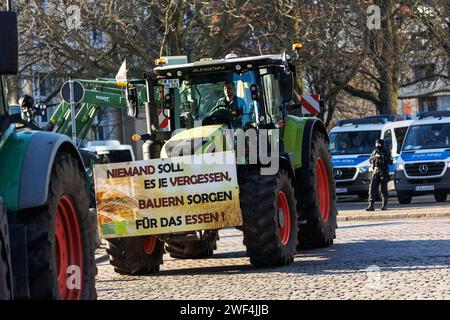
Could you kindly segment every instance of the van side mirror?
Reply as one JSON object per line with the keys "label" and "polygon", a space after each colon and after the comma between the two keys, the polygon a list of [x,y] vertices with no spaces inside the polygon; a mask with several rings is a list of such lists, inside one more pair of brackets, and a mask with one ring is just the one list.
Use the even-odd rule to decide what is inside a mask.
{"label": "van side mirror", "polygon": [[17,16],[15,12],[6,11],[8,12],[0,12],[0,42],[1,46],[0,55],[0,74],[14,74],[18,73],[18,41],[17,20]]}
{"label": "van side mirror", "polygon": [[138,118],[139,113],[138,104],[138,97],[137,88],[135,87],[127,87],[125,94],[126,96],[127,111],[127,115],[130,117]]}

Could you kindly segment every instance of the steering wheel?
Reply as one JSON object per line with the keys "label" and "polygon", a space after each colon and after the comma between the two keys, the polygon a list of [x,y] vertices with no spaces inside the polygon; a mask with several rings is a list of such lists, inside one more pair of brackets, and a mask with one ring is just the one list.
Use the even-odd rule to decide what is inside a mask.
{"label": "steering wheel", "polygon": [[202,125],[225,124],[229,127],[231,127],[231,111],[225,107],[225,108],[221,106],[220,107],[216,107],[211,110],[210,115],[205,118],[202,123]]}

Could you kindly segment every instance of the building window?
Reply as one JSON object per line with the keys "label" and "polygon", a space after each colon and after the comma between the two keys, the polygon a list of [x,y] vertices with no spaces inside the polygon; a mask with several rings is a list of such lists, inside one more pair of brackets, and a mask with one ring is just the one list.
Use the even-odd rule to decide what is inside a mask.
{"label": "building window", "polygon": [[100,30],[94,27],[92,27],[90,33],[91,40],[92,46],[98,47],[102,47],[103,45],[103,32]]}
{"label": "building window", "polygon": [[40,73],[38,74],[39,88],[39,93],[42,97],[47,95],[47,87],[48,89],[47,82],[48,82],[47,79],[46,74]]}
{"label": "building window", "polygon": [[414,76],[416,81],[418,81],[426,78],[430,78],[434,76],[435,74],[436,65],[434,64],[426,64],[422,65],[418,65],[414,67]]}
{"label": "building window", "polygon": [[419,104],[420,112],[436,111],[438,106],[437,101],[437,97],[424,97],[419,99]]}
{"label": "building window", "polygon": [[43,13],[47,13],[48,7],[48,1],[46,0],[41,0],[40,4],[40,8]]}
{"label": "building window", "polygon": [[39,72],[35,74],[34,83],[34,93],[35,97],[39,100],[43,100],[44,99],[51,93],[52,87],[51,88],[52,83],[48,76],[48,74]]}

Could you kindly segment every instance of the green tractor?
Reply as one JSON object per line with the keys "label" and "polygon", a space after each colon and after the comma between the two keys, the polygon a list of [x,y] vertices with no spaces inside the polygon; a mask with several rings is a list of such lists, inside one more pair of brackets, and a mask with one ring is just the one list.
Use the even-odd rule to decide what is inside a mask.
{"label": "green tractor", "polygon": [[[0,237],[0,299],[96,299],[95,281],[96,269],[94,251],[96,223],[89,213],[88,194],[85,183],[85,172],[82,159],[77,149],[66,135],[34,130],[27,121],[9,113],[6,79],[5,75],[18,73],[18,51],[17,16],[13,11],[0,12],[0,42],[2,46],[0,50]],[[29,111],[36,107],[31,97],[24,97],[19,100],[22,110]]]}
{"label": "green tractor", "polygon": [[[301,116],[301,106],[293,103],[293,85],[296,75],[295,66],[285,54],[276,54],[242,58],[232,55],[218,60],[206,59],[192,63],[170,64],[170,59],[164,58],[157,60],[160,64],[149,73],[144,74],[148,99],[145,105],[148,132],[137,137],[144,141],[143,147],[144,159],[168,158],[218,152],[239,149],[235,140],[238,130],[249,136],[254,133],[260,143],[262,137],[267,136],[266,149],[274,166],[261,157],[261,150],[257,150],[256,160],[251,161],[251,145],[246,145],[242,154],[237,153],[237,158],[241,157],[236,169],[239,183],[239,199],[243,222],[242,226],[238,226],[243,232],[247,255],[255,267],[283,266],[292,263],[298,250],[331,246],[335,237],[337,209],[332,165],[327,147],[328,137],[326,129],[319,118]],[[116,272],[124,274],[136,274],[158,272],[165,250],[173,257],[183,259],[205,258],[212,255],[219,237],[218,230],[199,230],[192,232],[133,237],[108,238],[108,254]],[[158,113],[161,109],[170,123],[168,131],[161,131],[158,127]],[[225,138],[230,132],[235,132],[230,139]],[[137,99],[129,99],[129,105]],[[132,92],[128,92],[128,97],[133,97]],[[134,86],[129,82],[128,90]],[[200,138],[200,144],[193,143]]]}

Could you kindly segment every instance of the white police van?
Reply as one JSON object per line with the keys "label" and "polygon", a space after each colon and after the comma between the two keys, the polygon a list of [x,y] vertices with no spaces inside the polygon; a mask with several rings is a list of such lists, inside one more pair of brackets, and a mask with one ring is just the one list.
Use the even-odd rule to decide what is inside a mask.
{"label": "white police van", "polygon": [[[367,199],[371,180],[372,170],[369,162],[370,156],[375,147],[375,141],[382,138],[385,142],[385,146],[391,150],[394,159],[398,158],[409,124],[410,126],[411,120],[405,120],[406,116],[396,115],[390,115],[386,116],[375,116],[358,119],[351,119],[338,121],[336,126],[330,132],[330,141],[329,148],[332,158],[336,183],[336,192],[338,196],[351,195],[357,195],[362,199]],[[390,181],[393,178],[395,166],[391,164],[390,169]],[[393,181],[388,184],[389,190],[394,191],[395,189]]]}
{"label": "white police van", "polygon": [[436,202],[445,202],[450,191],[450,111],[436,111],[432,112],[419,113],[416,120],[412,122],[406,136],[400,156],[396,163],[395,180],[395,185],[398,199],[401,204],[409,204],[414,196],[428,194],[434,194]]}

